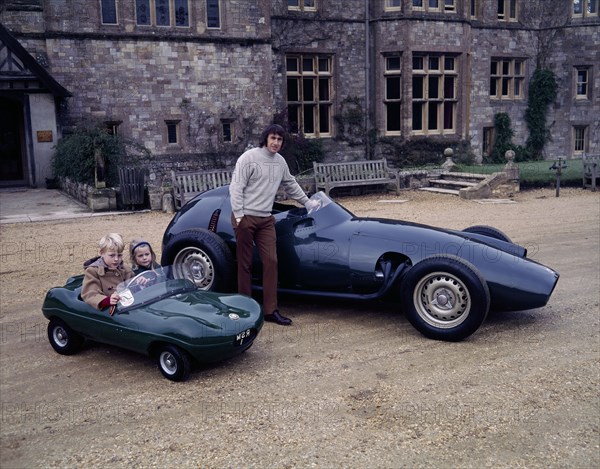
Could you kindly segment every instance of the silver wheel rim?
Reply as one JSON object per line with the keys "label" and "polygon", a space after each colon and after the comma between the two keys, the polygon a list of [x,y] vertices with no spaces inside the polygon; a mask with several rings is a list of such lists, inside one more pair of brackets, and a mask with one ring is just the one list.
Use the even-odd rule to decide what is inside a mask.
{"label": "silver wheel rim", "polygon": [[196,247],[187,247],[178,252],[175,258],[173,267],[175,277],[188,279],[195,283],[197,287],[203,290],[209,290],[213,283],[215,277],[214,264],[208,255],[203,251]]}
{"label": "silver wheel rim", "polygon": [[436,272],[423,277],[415,287],[413,298],[414,305],[418,314],[427,324],[439,328],[447,329],[455,327],[467,320],[472,304],[471,296],[466,286],[459,278],[445,272]]}
{"label": "silver wheel rim", "polygon": [[177,371],[177,361],[175,357],[172,353],[167,351],[163,351],[160,355],[159,360],[161,368],[168,374],[171,375],[175,374]]}
{"label": "silver wheel rim", "polygon": [[53,330],[53,339],[56,344],[62,348],[66,347],[68,343],[68,336],[67,332],[64,328],[60,326],[56,326]]}

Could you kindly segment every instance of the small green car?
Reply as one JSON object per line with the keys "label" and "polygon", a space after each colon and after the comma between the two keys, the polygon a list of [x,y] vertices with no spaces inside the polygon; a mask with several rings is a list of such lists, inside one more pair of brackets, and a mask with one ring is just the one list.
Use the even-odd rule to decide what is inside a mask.
{"label": "small green car", "polygon": [[224,360],[243,352],[250,347],[261,329],[264,321],[260,305],[253,299],[243,295],[201,291],[194,283],[186,279],[175,279],[170,276],[169,269],[163,269],[160,274],[145,272],[119,286],[121,300],[111,315],[108,309],[98,310],[90,306],[80,298],[83,274],[69,278],[64,286],[49,289],[42,307],[42,312],[49,321],[48,338],[55,351],[64,355],[74,354],[80,349],[85,339],[116,346],[155,357],[161,372],[170,381],[183,381],[189,376],[192,358],[200,363],[210,363]]}

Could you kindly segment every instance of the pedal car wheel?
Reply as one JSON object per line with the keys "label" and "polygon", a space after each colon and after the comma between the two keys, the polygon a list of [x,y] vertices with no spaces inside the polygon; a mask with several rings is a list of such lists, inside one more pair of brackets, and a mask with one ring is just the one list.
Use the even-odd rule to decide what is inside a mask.
{"label": "pedal car wheel", "polygon": [[495,239],[512,243],[511,239],[503,232],[496,228],[490,226],[484,225],[475,225],[467,228],[462,231],[464,232],[484,235]]}
{"label": "pedal car wheel", "polygon": [[172,264],[174,278],[187,278],[193,281],[201,290],[222,292],[231,290],[234,278],[233,263],[233,255],[223,240],[217,235],[207,230],[189,230],[178,234],[171,239],[165,248],[167,262],[162,261],[164,265]]}
{"label": "pedal car wheel", "polygon": [[157,352],[157,357],[158,365],[163,376],[172,381],[183,381],[189,376],[190,368],[190,362],[189,357],[186,352],[175,346],[171,345],[167,345],[159,348]]}
{"label": "pedal car wheel", "polygon": [[70,355],[75,353],[80,350],[84,340],[81,336],[76,333],[60,319],[51,319],[48,325],[48,336],[50,343],[56,352],[65,355]]}
{"label": "pedal car wheel", "polygon": [[462,340],[476,331],[486,318],[490,305],[490,297],[489,290],[485,281],[474,266],[461,258],[449,255],[437,255],[424,259],[409,270],[401,284],[401,301],[407,318],[415,328],[425,336],[435,340],[456,341]]}

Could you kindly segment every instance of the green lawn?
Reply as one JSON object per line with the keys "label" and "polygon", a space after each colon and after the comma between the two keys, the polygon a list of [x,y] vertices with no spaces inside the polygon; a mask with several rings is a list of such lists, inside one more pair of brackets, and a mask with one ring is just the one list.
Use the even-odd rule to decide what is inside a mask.
{"label": "green lawn", "polygon": [[[520,169],[520,183],[521,187],[543,187],[556,184],[556,171],[548,169],[556,162],[553,160],[544,160],[546,161],[524,162],[517,163]],[[582,182],[582,159],[574,159],[572,160],[563,160],[563,165],[566,164],[566,168],[563,168],[561,172],[561,186],[581,186]],[[487,174],[502,171],[505,165],[503,164],[487,164],[483,165],[458,165],[457,170],[463,172],[470,172],[480,174]]]}

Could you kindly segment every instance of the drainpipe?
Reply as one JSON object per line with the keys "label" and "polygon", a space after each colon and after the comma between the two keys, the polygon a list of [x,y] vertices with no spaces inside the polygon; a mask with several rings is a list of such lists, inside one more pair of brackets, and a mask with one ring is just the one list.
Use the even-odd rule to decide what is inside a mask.
{"label": "drainpipe", "polygon": [[28,93],[24,98],[24,113],[25,137],[27,152],[28,167],[27,182],[30,187],[37,187],[36,174],[36,166],[35,155],[34,138],[32,129],[31,114],[31,106]]}
{"label": "drainpipe", "polygon": [[369,0],[365,0],[365,119],[366,143],[365,147],[367,160],[370,153],[370,140],[369,136],[370,122],[370,111],[371,113],[370,104],[370,23]]}

